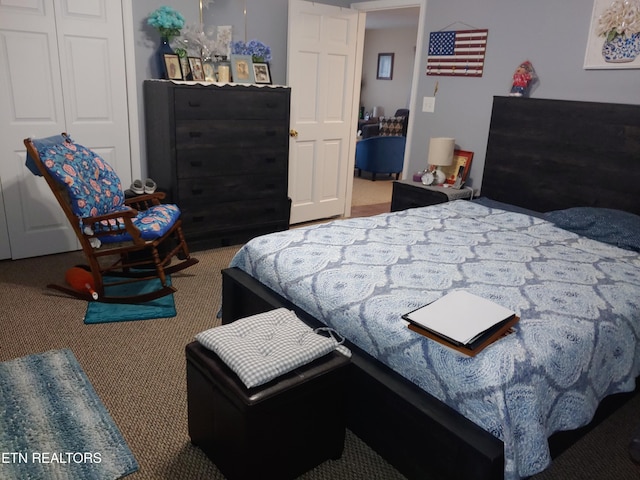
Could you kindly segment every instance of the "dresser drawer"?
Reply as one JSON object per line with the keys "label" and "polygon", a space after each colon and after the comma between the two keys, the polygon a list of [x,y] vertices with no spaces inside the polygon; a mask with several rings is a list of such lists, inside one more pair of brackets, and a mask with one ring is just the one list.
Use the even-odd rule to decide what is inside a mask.
{"label": "dresser drawer", "polygon": [[177,175],[178,179],[204,177],[235,174],[280,174],[281,178],[286,179],[288,174],[288,150],[284,148],[272,148],[268,146],[241,149],[228,147],[215,149],[205,147],[182,149],[177,153]]}
{"label": "dresser drawer", "polygon": [[242,230],[250,226],[257,226],[277,222],[288,222],[290,212],[288,198],[266,202],[262,200],[249,200],[217,204],[213,209],[207,205],[180,208],[183,221],[183,229],[186,234],[202,235],[211,232]]}
{"label": "dresser drawer", "polygon": [[177,121],[175,131],[177,151],[205,146],[212,148],[229,147],[239,148],[244,147],[259,147],[266,144],[272,147],[288,148],[289,138],[288,125],[267,120],[257,120],[250,122],[239,120],[218,120],[192,121]]}
{"label": "dresser drawer", "polygon": [[237,119],[257,120],[261,119],[274,120],[287,119],[289,114],[289,90],[265,88],[243,91],[242,87],[216,88],[175,88],[175,120],[186,119],[200,120],[205,119],[220,119],[224,120]]}
{"label": "dresser drawer", "polygon": [[219,204],[221,209],[224,203],[229,202],[260,199],[281,199],[287,195],[287,184],[279,173],[270,175],[243,175],[221,176],[213,178],[197,178],[178,180],[178,204],[180,208],[197,207],[203,204]]}

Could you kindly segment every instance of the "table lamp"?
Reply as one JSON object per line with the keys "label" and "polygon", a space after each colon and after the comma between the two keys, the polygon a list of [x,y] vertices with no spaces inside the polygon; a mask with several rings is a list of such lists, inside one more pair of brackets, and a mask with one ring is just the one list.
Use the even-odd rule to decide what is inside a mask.
{"label": "table lamp", "polygon": [[455,145],[455,138],[439,137],[433,137],[435,138],[430,138],[428,156],[428,164],[431,165],[436,166],[436,170],[433,173],[435,177],[435,184],[443,184],[446,179],[446,174],[439,167],[452,165],[453,161]]}

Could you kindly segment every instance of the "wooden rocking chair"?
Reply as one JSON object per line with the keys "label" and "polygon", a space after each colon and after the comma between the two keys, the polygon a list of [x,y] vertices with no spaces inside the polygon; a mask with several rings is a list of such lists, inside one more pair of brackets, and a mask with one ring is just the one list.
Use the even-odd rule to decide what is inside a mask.
{"label": "wooden rocking chair", "polygon": [[[180,211],[176,205],[160,203],[165,196],[161,191],[142,195],[126,200],[120,180],[111,166],[91,150],[72,141],[70,137],[64,134],[42,139],[24,139],[27,150],[26,165],[32,173],[44,177],[66,215],[83,249],[93,281],[93,288],[97,294],[97,301],[109,303],[143,303],[172,293],[177,290],[167,282],[167,275],[177,272],[197,263],[197,259],[191,257],[181,228]],[[155,278],[160,280],[160,288],[147,293],[122,296],[110,296],[104,287],[150,280]],[[61,285],[51,284],[46,287],[92,302],[95,298],[89,290],[83,291]],[[107,282],[105,276],[119,277]],[[171,264],[173,258],[178,256],[179,262]]]}

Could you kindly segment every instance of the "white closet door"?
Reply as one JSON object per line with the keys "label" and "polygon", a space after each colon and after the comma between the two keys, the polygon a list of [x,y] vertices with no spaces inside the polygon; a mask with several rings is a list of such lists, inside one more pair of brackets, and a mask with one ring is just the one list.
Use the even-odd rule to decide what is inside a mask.
{"label": "white closet door", "polygon": [[54,0],[55,8],[63,89],[64,107],[67,130],[77,142],[91,148],[111,164],[122,180],[124,190],[131,184],[131,161],[130,157],[124,44],[121,2],[112,0]]}
{"label": "white closet door", "polygon": [[21,140],[27,137],[45,137],[64,131],[66,127],[63,105],[62,84],[58,56],[57,37],[52,0],[0,0],[0,48],[1,62],[0,75],[2,86],[0,90],[0,146],[1,152],[0,171],[8,230],[13,258],[58,252],[77,248],[77,242],[64,215],[43,179],[35,177],[25,167],[25,148]]}
{"label": "white closet door", "polygon": [[44,137],[67,131],[76,141],[96,150],[117,170],[126,189],[131,180],[131,164],[129,143],[121,2],[110,0],[0,0],[0,174],[12,259],[76,250],[79,246],[65,217],[43,179],[32,175],[24,166],[25,152],[22,140],[27,137]]}

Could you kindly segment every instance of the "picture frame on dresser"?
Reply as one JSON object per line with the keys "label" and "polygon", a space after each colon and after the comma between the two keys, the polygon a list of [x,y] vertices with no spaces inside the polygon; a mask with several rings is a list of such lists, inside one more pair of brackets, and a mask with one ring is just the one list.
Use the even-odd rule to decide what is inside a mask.
{"label": "picture frame on dresser", "polygon": [[270,69],[268,62],[253,62],[253,69],[255,81],[256,84],[272,84]]}
{"label": "picture frame on dresser", "polygon": [[172,80],[183,80],[182,71],[178,54],[168,54],[164,54],[164,58],[167,75],[167,79]]}
{"label": "picture frame on dresser", "polygon": [[204,76],[204,80],[208,82],[215,82],[216,80],[216,76],[213,61],[209,58],[202,60]]}
{"label": "picture frame on dresser", "polygon": [[454,185],[457,179],[460,169],[463,168],[461,179],[463,184],[466,180],[470,170],[474,154],[473,152],[461,150],[454,150],[454,156],[452,164],[449,166],[440,167],[446,176],[445,184]]}
{"label": "picture frame on dresser", "polygon": [[246,55],[232,54],[231,59],[232,81],[236,83],[255,83],[255,79],[253,69],[252,55]]}
{"label": "picture frame on dresser", "polygon": [[188,57],[189,63],[190,68],[192,73],[192,80],[197,81],[204,81],[204,73],[201,59],[198,57]]}
{"label": "picture frame on dresser", "polygon": [[188,57],[184,56],[179,56],[179,59],[182,71],[182,76],[184,80],[190,80],[192,79],[190,66],[189,63]]}

